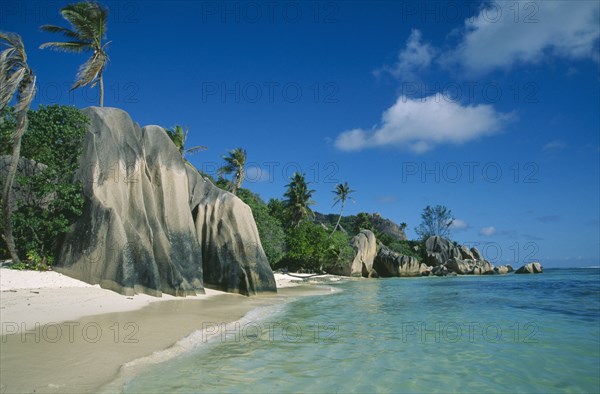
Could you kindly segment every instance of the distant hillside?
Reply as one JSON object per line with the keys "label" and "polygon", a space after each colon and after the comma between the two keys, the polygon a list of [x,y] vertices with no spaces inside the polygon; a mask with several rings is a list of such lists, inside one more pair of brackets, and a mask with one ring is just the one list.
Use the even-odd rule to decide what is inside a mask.
{"label": "distant hillside", "polygon": [[[404,231],[401,226],[388,219],[384,218],[378,213],[370,214],[366,213],[362,213],[357,215],[353,215],[343,216],[340,223],[344,230],[353,236],[357,231],[358,228],[370,228],[381,234],[386,234],[395,240],[402,241],[407,239]],[[338,219],[338,214],[322,214],[315,211],[315,221],[323,223],[330,226],[334,226]]]}

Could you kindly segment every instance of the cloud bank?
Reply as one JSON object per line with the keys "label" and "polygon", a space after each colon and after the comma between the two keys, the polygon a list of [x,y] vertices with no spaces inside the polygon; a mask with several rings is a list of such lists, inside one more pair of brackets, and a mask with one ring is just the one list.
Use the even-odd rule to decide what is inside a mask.
{"label": "cloud bank", "polygon": [[441,144],[450,144],[459,145],[486,136],[498,133],[503,125],[512,118],[512,114],[499,113],[490,105],[462,105],[458,102],[452,101],[439,93],[434,95],[420,99],[412,99],[405,96],[400,96],[394,105],[386,110],[382,115],[381,124],[368,130],[358,128],[342,132],[334,142],[335,147],[343,151],[357,151],[369,148],[388,146],[395,147],[404,147],[416,153],[424,153]]}
{"label": "cloud bank", "polygon": [[460,64],[469,71],[479,74],[490,72],[496,69],[507,69],[516,64],[533,64],[552,56],[574,59],[591,58],[598,62],[600,56],[598,51],[600,36],[600,1],[545,1],[541,2],[525,1],[493,1],[482,8],[477,16],[465,21],[458,46],[440,56],[443,64]]}

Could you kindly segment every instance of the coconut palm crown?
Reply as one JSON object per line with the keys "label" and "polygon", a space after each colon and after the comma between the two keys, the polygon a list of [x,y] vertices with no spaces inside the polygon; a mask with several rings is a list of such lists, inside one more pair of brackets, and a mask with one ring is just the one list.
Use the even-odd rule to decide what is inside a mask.
{"label": "coconut palm crown", "polygon": [[72,29],[51,25],[44,25],[40,27],[42,31],[61,34],[69,41],[61,42],[47,42],[41,45],[41,49],[49,48],[60,51],[73,53],[92,52],[91,56],[79,69],[74,83],[71,90],[85,86],[94,87],[97,83],[99,87],[99,106],[103,107],[104,95],[103,73],[109,59],[105,49],[110,42],[102,43],[106,35],[106,29],[108,10],[98,3],[87,1],[67,5],[61,9],[60,13],[70,24]]}

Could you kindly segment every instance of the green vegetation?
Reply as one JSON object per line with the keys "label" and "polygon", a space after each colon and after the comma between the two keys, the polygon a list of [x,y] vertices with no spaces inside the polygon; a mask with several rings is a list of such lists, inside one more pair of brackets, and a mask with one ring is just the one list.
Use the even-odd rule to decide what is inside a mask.
{"label": "green vegetation", "polygon": [[[11,193],[21,153],[22,138],[28,127],[28,112],[36,90],[36,78],[27,63],[27,55],[21,38],[18,34],[10,33],[0,33],[0,43],[7,48],[0,53],[0,112],[4,110],[16,94],[16,104],[13,112],[15,116],[13,125],[8,122],[9,126],[1,135],[7,138],[12,146],[12,152],[6,151],[11,157],[2,195],[3,236],[9,253],[12,259],[16,264],[20,264],[13,233],[11,202]],[[0,119],[4,121],[4,115]]]}
{"label": "green vegetation", "polygon": [[[251,209],[258,229],[261,242],[264,250],[271,265],[275,265],[283,258],[285,251],[285,235],[281,221],[276,217],[270,214],[269,206],[262,201],[259,196],[246,189],[242,188],[238,190],[238,197],[247,204]],[[220,185],[224,188],[225,185]]]}
{"label": "green vegetation", "polygon": [[286,240],[287,252],[283,260],[287,268],[296,271],[301,270],[320,271],[329,272],[335,267],[342,263],[348,263],[353,258],[353,250],[349,243],[350,237],[342,233],[336,233],[331,237],[329,233],[322,225],[312,222],[306,221],[294,227],[291,227],[286,234]]}
{"label": "green vegetation", "polygon": [[188,154],[192,155],[197,153],[209,149],[205,146],[195,146],[190,148],[186,148],[186,142],[189,131],[189,127],[186,127],[185,132],[183,127],[179,125],[175,125],[172,129],[165,129],[166,133],[173,142],[179,151],[182,157],[186,163],[192,165],[185,159],[185,155]]}
{"label": "green vegetation", "polygon": [[446,206],[438,205],[434,207],[428,206],[424,209],[422,215],[421,213],[422,223],[414,229],[422,241],[432,236],[438,236],[449,239],[450,237],[450,227],[454,220],[451,211]]}
{"label": "green vegetation", "polygon": [[231,183],[229,191],[235,195],[237,191],[241,186],[245,177],[245,170],[244,168],[246,160],[247,155],[245,150],[241,148],[237,148],[230,151],[228,156],[224,156],[225,164],[218,171],[220,177],[224,174],[235,174]]}
{"label": "green vegetation", "polygon": [[290,226],[297,227],[304,221],[312,217],[313,213],[309,207],[315,203],[312,199],[312,194],[316,191],[308,188],[308,184],[305,179],[305,174],[295,173],[293,177],[290,179],[290,183],[286,185],[287,189],[284,195],[286,197],[285,204],[286,217],[288,218]]}
{"label": "green vegetation", "polygon": [[[52,265],[57,241],[69,230],[69,226],[80,216],[83,206],[82,185],[73,181],[78,165],[78,159],[82,152],[83,141],[89,121],[87,117],[74,107],[53,105],[40,107],[37,111],[28,111],[29,127],[23,137],[22,156],[41,164],[46,168],[33,170],[31,174],[17,175],[15,191],[21,196],[17,202],[17,206],[11,217],[11,221],[16,242],[18,255],[28,257],[24,263],[13,259],[17,266],[42,269]],[[3,117],[4,121],[0,127],[2,135],[16,123],[12,110],[7,110]],[[2,144],[3,150],[7,146]],[[7,153],[1,150],[0,154]]]}
{"label": "green vegetation", "polygon": [[74,4],[69,4],[62,8],[60,14],[71,24],[72,29],[51,25],[44,25],[40,27],[43,31],[62,34],[69,41],[63,42],[48,42],[41,45],[40,49],[48,48],[60,51],[78,53],[92,51],[92,56],[79,68],[76,78],[78,78],[70,90],[89,85],[93,87],[99,84],[99,106],[103,107],[104,94],[103,73],[109,59],[105,49],[111,42],[103,43],[106,33],[106,27],[108,12],[106,8],[95,2],[84,1]]}

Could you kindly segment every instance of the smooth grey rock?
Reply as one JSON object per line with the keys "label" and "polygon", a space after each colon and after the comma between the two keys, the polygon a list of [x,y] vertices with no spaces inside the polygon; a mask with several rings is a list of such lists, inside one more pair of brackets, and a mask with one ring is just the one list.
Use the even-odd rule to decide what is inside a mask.
{"label": "smooth grey rock", "polygon": [[452,258],[445,265],[449,271],[454,272],[458,274],[464,275],[469,274],[476,275],[480,275],[492,273],[494,268],[492,264],[485,260],[473,260],[469,259],[465,260],[456,259]]}
{"label": "smooth grey rock", "polygon": [[202,250],[202,255],[205,287],[247,295],[252,295],[262,292],[276,292],[276,282],[261,243],[251,209],[237,197],[231,193],[223,191],[201,176],[196,170],[186,166],[189,183],[189,208],[192,214],[198,241]]}
{"label": "smooth grey rock", "polygon": [[377,242],[375,236],[372,231],[363,229],[351,240],[351,244],[355,252],[355,256],[351,265],[351,276],[368,277],[373,268],[374,259],[377,253]]}
{"label": "smooth grey rock", "polygon": [[427,270],[427,266],[411,256],[401,255],[390,250],[386,246],[380,247],[375,259],[373,267],[382,277],[412,277],[421,276]]}
{"label": "smooth grey rock", "polygon": [[426,257],[424,261],[428,266],[436,266],[443,265],[452,258],[457,259],[461,259],[461,252],[459,248],[446,239],[438,236],[432,236],[426,240],[425,246],[426,248]]}
{"label": "smooth grey rock", "polygon": [[480,251],[476,247],[472,247],[470,250],[475,260],[482,260],[484,259]]}
{"label": "smooth grey rock", "polygon": [[[251,294],[264,290],[275,291],[275,281],[262,251],[251,212],[237,197],[228,197],[211,184],[199,186],[198,177],[192,177],[180,154],[163,129],[157,126],[148,126],[141,129],[124,111],[114,108],[91,107],[82,111],[92,119],[85,140],[77,178],[82,181],[85,201],[82,215],[61,243],[55,270],[84,281],[128,295],[142,292],[156,297],[164,293],[180,296],[204,293],[203,272],[204,259],[212,269],[217,261],[222,264],[222,290]],[[240,243],[249,247],[258,262],[248,262],[248,255],[239,248]],[[260,274],[241,272],[239,266],[259,266]],[[201,233],[197,232],[198,216],[209,211],[211,216],[202,219],[204,226]],[[192,215],[192,201],[197,201],[196,216]],[[255,276],[265,280],[261,284],[253,280]],[[224,232],[222,236],[212,235],[216,230]],[[214,255],[227,256],[227,259],[215,259]],[[215,286],[214,276],[210,276],[211,286]],[[225,240],[232,242],[211,243]],[[205,236],[213,236],[207,242]]]}
{"label": "smooth grey rock", "polygon": [[538,262],[532,262],[524,265],[517,270],[516,269],[515,274],[529,274],[534,273],[532,274],[542,273],[543,269],[542,265]]}
{"label": "smooth grey rock", "polygon": [[507,274],[514,271],[511,265],[501,265],[494,268],[494,272],[498,274]]}
{"label": "smooth grey rock", "polygon": [[384,246],[381,246],[378,251],[376,257],[375,257],[373,266],[382,277],[395,277],[399,276],[399,264],[398,259],[399,255],[393,252],[388,248]]}
{"label": "smooth grey rock", "polygon": [[469,259],[470,260],[479,260],[483,259],[481,257],[477,258],[475,257],[473,253],[467,246],[463,245],[459,248],[461,255],[461,259],[465,260]]}

